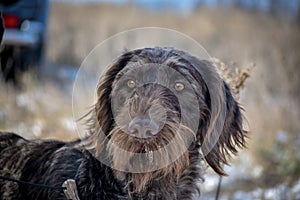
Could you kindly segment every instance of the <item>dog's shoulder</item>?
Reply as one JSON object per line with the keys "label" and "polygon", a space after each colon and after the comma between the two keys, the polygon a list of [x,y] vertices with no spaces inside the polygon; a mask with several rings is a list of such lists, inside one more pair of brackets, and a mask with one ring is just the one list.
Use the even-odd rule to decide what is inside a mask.
{"label": "dog's shoulder", "polygon": [[[80,145],[80,140],[76,140],[71,142],[67,142],[56,140],[28,140],[21,137],[14,133],[0,132],[0,175],[33,183],[60,187],[68,179],[75,179],[79,194],[82,199],[117,199],[116,194],[120,195],[122,192],[120,185],[114,179],[111,169],[102,165],[93,155],[90,151]],[[0,198],[1,200],[3,191],[9,189],[6,197],[9,199],[64,199],[65,197],[62,191],[56,191],[23,185],[17,185],[11,182],[4,182],[0,180]]]}

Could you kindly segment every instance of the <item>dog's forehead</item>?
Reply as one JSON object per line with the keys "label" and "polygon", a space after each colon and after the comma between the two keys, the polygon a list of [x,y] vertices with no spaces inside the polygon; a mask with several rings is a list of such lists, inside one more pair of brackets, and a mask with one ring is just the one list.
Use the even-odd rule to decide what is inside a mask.
{"label": "dog's forehead", "polygon": [[191,65],[188,65],[189,61],[183,57],[187,53],[179,51],[172,48],[166,48],[168,47],[162,48],[157,47],[155,48],[146,48],[141,51],[136,52],[132,50],[133,54],[132,57],[127,63],[120,71],[117,75],[117,80],[121,76],[130,74],[138,77],[145,76],[154,77],[159,74],[166,73],[171,76],[178,73],[174,72],[181,66],[185,66],[179,71],[184,71],[187,75],[189,72],[188,68],[191,68]]}
{"label": "dog's forehead", "polygon": [[184,55],[188,55],[188,53],[181,51],[176,50],[173,48],[164,47],[164,48],[157,47],[155,48],[146,48],[137,54],[134,53],[134,55],[131,60],[132,62],[149,63],[162,64],[166,64],[166,65],[171,62],[178,62],[183,59]]}

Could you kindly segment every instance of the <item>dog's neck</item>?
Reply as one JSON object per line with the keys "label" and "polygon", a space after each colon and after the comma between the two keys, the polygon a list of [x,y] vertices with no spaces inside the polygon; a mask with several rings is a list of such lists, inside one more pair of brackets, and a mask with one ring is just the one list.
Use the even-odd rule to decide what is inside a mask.
{"label": "dog's neck", "polygon": [[124,192],[128,194],[128,199],[143,199],[147,200],[154,199],[176,199],[185,200],[196,199],[199,197],[200,193],[199,183],[203,180],[202,176],[201,163],[201,156],[199,152],[193,151],[195,152],[189,152],[190,159],[190,163],[188,167],[184,170],[178,179],[168,176],[157,179],[152,180],[145,188],[145,189],[139,192],[132,192],[131,184],[131,178],[132,174],[127,174],[122,183],[124,187]]}
{"label": "dog's neck", "polygon": [[[142,190],[135,192],[132,186],[132,174],[122,172],[118,174],[116,171],[109,167],[104,164],[101,164],[103,168],[107,168],[107,169],[112,171],[113,176],[115,176],[115,180],[119,180],[117,185],[119,185],[123,198],[121,199],[143,199],[147,200],[154,199],[178,199],[183,200],[198,199],[194,197],[199,197],[200,193],[199,183],[201,182],[203,172],[201,168],[201,163],[203,159],[199,151],[201,145],[199,144],[192,143],[188,150],[189,160],[189,164],[181,173],[178,177],[166,176],[155,179],[153,179],[147,183],[146,187]],[[111,181],[111,177],[106,177],[107,181]],[[105,145],[104,147],[100,149],[106,149]],[[92,154],[96,154],[93,151]]]}

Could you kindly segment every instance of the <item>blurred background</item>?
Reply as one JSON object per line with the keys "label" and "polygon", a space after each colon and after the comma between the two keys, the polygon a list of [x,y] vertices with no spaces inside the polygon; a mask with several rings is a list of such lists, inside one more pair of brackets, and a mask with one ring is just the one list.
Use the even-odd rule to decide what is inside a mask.
{"label": "blurred background", "polygon": [[[249,125],[250,133],[247,149],[241,152],[226,169],[229,176],[222,179],[220,199],[260,199],[273,200],[300,199],[300,39],[300,0],[212,0],[112,0],[53,0],[49,2],[40,0],[20,0],[14,4],[6,5],[4,0],[0,8],[3,14],[6,30],[1,47],[0,98],[0,129],[16,132],[29,139],[36,138],[54,138],[69,140],[77,137],[75,120],[72,114],[72,88],[78,68],[84,59],[95,46],[109,37],[119,32],[138,27],[155,26],[173,29],[188,35],[204,46],[211,56],[219,59],[228,66],[243,68],[256,64],[240,95],[240,102]],[[201,185],[202,199],[214,199],[219,177],[209,170],[205,176],[205,183]]]}

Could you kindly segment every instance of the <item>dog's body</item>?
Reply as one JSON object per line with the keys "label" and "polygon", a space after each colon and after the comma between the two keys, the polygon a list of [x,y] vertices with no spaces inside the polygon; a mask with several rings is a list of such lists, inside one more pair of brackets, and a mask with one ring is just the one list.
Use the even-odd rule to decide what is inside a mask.
{"label": "dog's body", "polygon": [[[95,108],[91,113],[89,122],[91,135],[83,141],[78,141],[67,143],[56,141],[44,141],[38,140],[28,141],[16,135],[7,133],[0,133],[0,175],[9,177],[28,182],[60,187],[65,180],[73,178],[76,182],[80,199],[192,199],[198,197],[200,193],[198,184],[202,177],[201,162],[205,159],[210,166],[220,175],[224,175],[223,164],[227,164],[228,154],[237,152],[236,147],[244,147],[246,133],[242,127],[242,117],[239,106],[232,96],[230,89],[215,71],[213,66],[210,62],[198,59],[184,52],[169,48],[156,47],[135,50],[125,53],[112,64],[101,79],[97,90],[98,98]],[[41,188],[9,182],[0,179],[0,199],[66,199],[62,191]],[[110,162],[105,162],[104,156]]]}
{"label": "dog's body", "polygon": [[[79,142],[67,143],[59,141],[47,141],[37,140],[29,141],[11,133],[1,133],[0,138],[0,153],[1,157],[0,162],[0,175],[20,180],[24,180],[33,183],[37,183],[52,186],[62,186],[62,183],[68,179],[75,179],[81,199],[122,199],[120,196],[126,197],[121,185],[113,177],[111,169],[102,165],[98,160],[93,157],[89,151],[74,147]],[[48,200],[61,199],[66,199],[63,190],[46,189],[7,181],[0,179],[0,199],[20,199],[24,200],[35,199]]]}
{"label": "dog's body", "polygon": [[[59,187],[68,179],[75,179],[79,195],[81,200],[92,200],[99,199],[103,200],[122,199],[177,199],[176,196],[181,197],[180,199],[188,198],[193,190],[198,190],[191,185],[187,189],[183,188],[174,193],[169,193],[166,188],[160,186],[161,179],[157,181],[155,186],[151,188],[142,195],[138,196],[129,194],[124,183],[117,180],[113,174],[113,170],[100,162],[88,151],[80,148],[76,148],[78,142],[66,143],[59,141],[46,141],[38,140],[28,141],[13,133],[0,133],[1,158],[0,165],[0,175],[33,183]],[[61,190],[48,189],[16,183],[0,179],[0,199],[21,199],[19,200],[39,199],[43,200],[66,199],[64,192]],[[200,171],[196,170],[190,173],[195,176],[199,176]],[[178,184],[178,188],[184,186],[184,184]]]}

